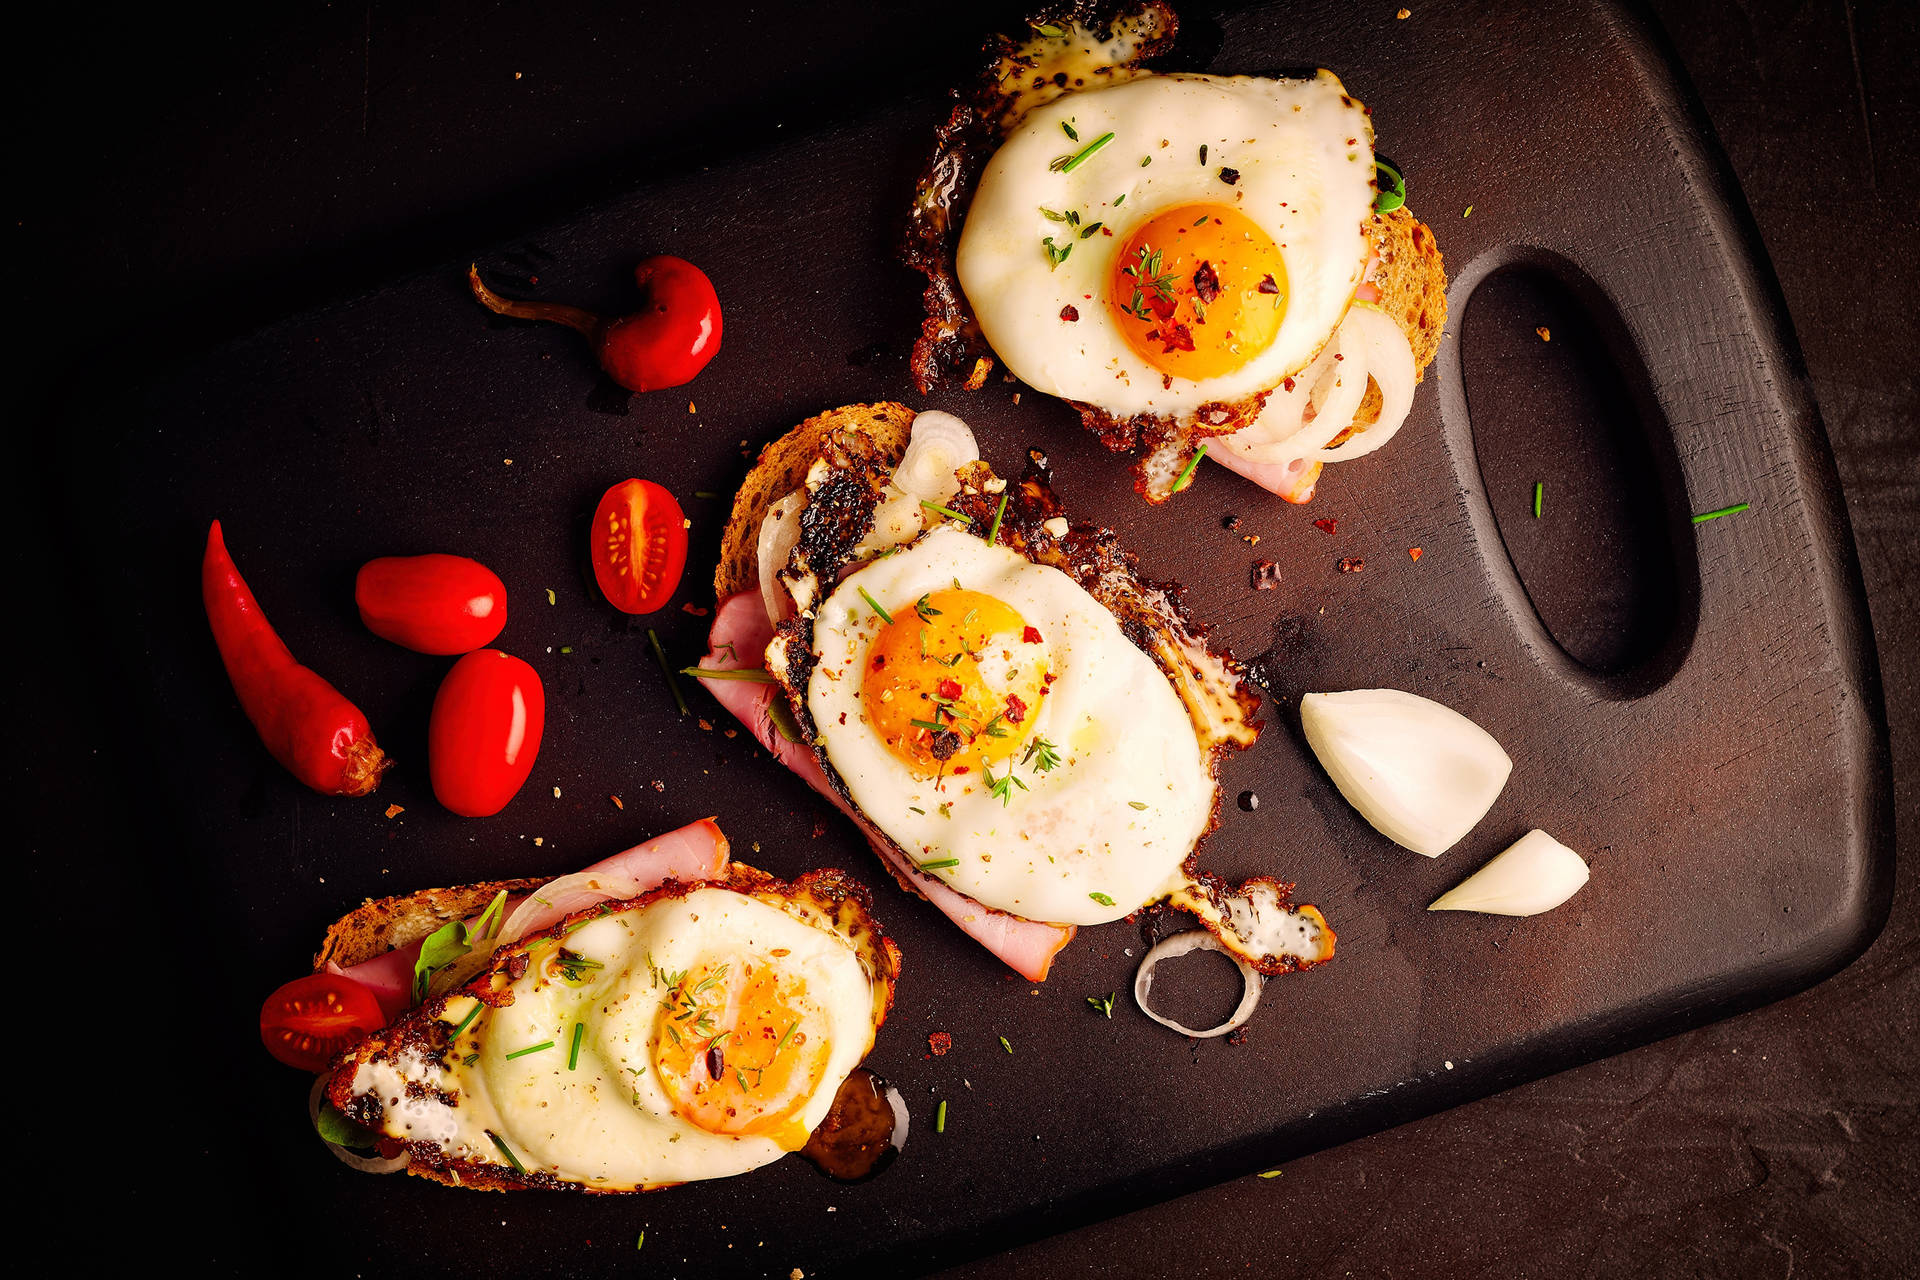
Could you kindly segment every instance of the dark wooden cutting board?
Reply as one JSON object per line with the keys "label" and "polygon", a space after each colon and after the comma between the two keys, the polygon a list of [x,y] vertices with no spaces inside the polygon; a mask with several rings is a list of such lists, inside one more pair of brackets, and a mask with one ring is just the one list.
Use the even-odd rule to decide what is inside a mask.
{"label": "dark wooden cutting board", "polygon": [[[696,687],[679,717],[646,642],[649,624],[681,663],[703,651],[707,580],[726,503],[752,449],[821,407],[913,395],[903,356],[917,322],[916,279],[893,263],[889,243],[940,103],[928,95],[814,135],[769,134],[483,258],[497,278],[539,276],[539,293],[618,310],[634,258],[665,250],[703,264],[726,304],[727,347],[685,395],[610,396],[570,333],[488,322],[453,262],[222,348],[122,397],[91,401],[71,430],[73,469],[102,467],[126,519],[99,530],[93,557],[132,615],[124,657],[145,689],[149,747],[176,803],[152,817],[190,854],[180,873],[229,950],[207,1030],[274,1199],[333,1209],[340,1264],[610,1274],[643,1259],[673,1275],[922,1270],[1242,1173],[1776,996],[1832,972],[1865,945],[1883,917],[1891,852],[1884,732],[1853,557],[1825,444],[1756,244],[1695,113],[1639,25],[1603,6],[1557,7],[1549,23],[1491,9],[1415,26],[1319,4],[1192,16],[1188,56],[1226,74],[1326,64],[1373,108],[1382,151],[1401,161],[1453,274],[1451,332],[1400,439],[1373,458],[1332,468],[1311,508],[1292,509],[1211,466],[1179,501],[1151,510],[1063,407],[1004,383],[927,402],[965,416],[1002,470],[1044,447],[1071,511],[1107,522],[1260,672],[1275,694],[1262,743],[1226,766],[1228,804],[1205,861],[1222,874],[1280,873],[1325,910],[1341,936],[1334,964],[1271,984],[1245,1044],[1182,1041],[1121,999],[1107,1020],[1085,998],[1129,989],[1143,936],[1126,923],[1083,932],[1042,987],[1021,982],[929,908],[893,890],[852,828],[748,743]],[[738,1179],[634,1199],[463,1195],[409,1179],[361,1178],[325,1157],[303,1120],[305,1080],[264,1058],[248,1019],[263,994],[303,969],[326,924],[365,897],[492,877],[563,873],[664,829],[716,813],[742,859],[782,875],[835,864],[866,878],[907,958],[897,1005],[869,1062],[908,1094],[916,1130],[898,1164],[871,1184],[843,1187],[793,1159]],[[351,575],[367,557],[437,550],[475,555],[508,583],[511,619],[499,643],[541,670],[550,699],[546,743],[527,790],[497,819],[460,821],[435,806],[423,771],[426,712],[445,665],[374,640],[353,615]],[[1404,687],[1455,706],[1494,732],[1516,762],[1507,791],[1469,839],[1435,862],[1392,847],[1352,813],[1303,750],[1295,707],[1301,691]],[[363,705],[399,765],[373,801],[306,793],[265,756],[233,701],[200,615],[196,567],[212,517],[289,645]],[[608,610],[582,567],[585,517],[606,485],[636,473],[672,487],[693,521],[694,561],[672,610],[634,623]],[[1561,911],[1531,920],[1427,915],[1423,905],[1533,825],[1588,856],[1593,881]],[[1196,1005],[1223,998],[1217,974],[1186,971]],[[1281,587],[1251,590],[1254,560],[1278,562]],[[1695,526],[1688,514],[1740,502],[1747,512]]]}

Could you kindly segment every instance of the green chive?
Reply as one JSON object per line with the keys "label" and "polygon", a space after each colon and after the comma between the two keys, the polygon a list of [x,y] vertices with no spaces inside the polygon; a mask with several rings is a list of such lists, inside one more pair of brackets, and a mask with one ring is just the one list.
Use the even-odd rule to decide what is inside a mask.
{"label": "green chive", "polygon": [[672,694],[681,716],[690,714],[688,706],[680,691],[655,629],[649,628],[647,632],[652,649],[663,675]]}
{"label": "green chive", "polygon": [[1389,212],[1404,206],[1406,199],[1406,184],[1403,176],[1391,162],[1376,156],[1375,165],[1377,171],[1383,172],[1392,179],[1391,185],[1380,186],[1373,206],[1377,212]]}
{"label": "green chive", "polygon": [[1108,907],[1115,905],[1114,899],[1102,892],[1091,892],[1088,896],[1095,902]]}
{"label": "green chive", "polygon": [[1202,458],[1206,455],[1208,445],[1202,444],[1185,466],[1175,481],[1171,491],[1175,493],[1182,491],[1190,483],[1193,472]]}
{"label": "green chive", "polygon": [[919,504],[924,508],[958,521],[970,522],[970,518],[947,507],[922,499]]}
{"label": "green chive", "polygon": [[1281,1176],[1283,1170],[1274,1169],[1261,1172],[1257,1176],[1262,1179],[1272,1179]]}
{"label": "green chive", "polygon": [[680,669],[680,674],[691,676],[701,679],[740,680],[771,684],[777,681],[767,670],[756,668],[722,669],[716,668],[690,667]]}
{"label": "green chive", "polygon": [[576,1022],[568,1060],[568,1067],[569,1071],[577,1069],[578,1056],[581,1042],[584,1031],[584,1023]]}
{"label": "green chive", "polygon": [[554,1044],[553,1040],[549,1040],[505,1055],[507,1060],[512,1060],[551,1048]]}
{"label": "green chive", "polygon": [[1691,519],[1693,524],[1699,524],[1725,516],[1742,512],[1750,509],[1750,503],[1741,502],[1734,505],[1703,513],[1693,515]]}
{"label": "green chive", "polygon": [[645,1232],[644,1230],[640,1232],[636,1245],[636,1251],[642,1249],[644,1245]]}
{"label": "green chive", "polygon": [[454,1029],[451,1037],[456,1038],[465,1031],[478,1015],[484,1006],[483,1002],[476,1000],[473,1007]]}
{"label": "green chive", "polygon": [[959,865],[959,858],[947,858],[946,859],[932,860],[918,863],[917,866],[924,871],[932,871],[944,869]]}
{"label": "green chive", "polygon": [[557,602],[555,591],[551,588],[546,588],[546,595],[550,605],[555,605]]}
{"label": "green chive", "polygon": [[1078,166],[1113,140],[1115,133],[1108,132],[1096,139],[1072,157],[1061,161],[1056,161],[1057,171],[1064,173],[1073,171]]}
{"label": "green chive", "polygon": [[936,1115],[935,1129],[936,1133],[944,1133],[947,1111],[947,1102],[943,1099],[938,1105]]}
{"label": "green chive", "polygon": [[1126,197],[1125,193],[1120,194],[1122,195],[1117,196],[1113,202],[1113,206],[1116,208],[1123,204]]}
{"label": "green chive", "polygon": [[1013,1050],[1009,1041],[1005,1036],[997,1037],[1007,1054],[1012,1055]]}
{"label": "green chive", "polygon": [[1533,492],[1532,513],[1535,519],[1541,518],[1543,505],[1544,482],[1536,481]]}
{"label": "green chive", "polygon": [[496,1147],[506,1158],[515,1170],[524,1176],[526,1171],[520,1160],[506,1143],[497,1135],[490,1130],[485,1130],[486,1134]]}
{"label": "green chive", "polygon": [[894,620],[885,608],[880,605],[864,586],[858,588],[859,593],[870,607],[890,626]]}
{"label": "green chive", "polygon": [[1003,491],[986,540],[991,544],[996,541],[998,531],[1001,526],[1002,520],[1010,494]]}
{"label": "green chive", "polygon": [[719,499],[722,495],[715,491],[694,491],[694,496],[699,499],[714,500]]}
{"label": "green chive", "polygon": [[1465,209],[1463,213],[1463,218],[1469,218],[1473,212],[1474,206],[1470,204]]}
{"label": "green chive", "polygon": [[773,1056],[777,1057],[797,1029],[798,1023],[797,1018],[789,1027],[776,1046]]}

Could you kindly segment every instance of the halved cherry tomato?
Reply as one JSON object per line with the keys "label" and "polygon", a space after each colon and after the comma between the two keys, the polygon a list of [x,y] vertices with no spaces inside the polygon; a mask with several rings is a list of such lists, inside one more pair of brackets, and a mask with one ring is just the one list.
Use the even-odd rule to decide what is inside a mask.
{"label": "halved cherry tomato", "polygon": [[682,510],[669,491],[656,483],[630,478],[608,489],[595,511],[590,534],[591,557],[597,583],[610,603],[628,614],[646,614],[665,606],[680,581],[687,557],[687,530]]}
{"label": "halved cherry tomato", "polygon": [[471,653],[457,661],[440,685],[430,717],[428,750],[431,785],[441,804],[458,815],[472,817],[491,816],[505,807],[527,780],[537,756],[544,725],[544,688],[538,675],[527,662],[491,648]]}
{"label": "halved cherry tomato", "polygon": [[362,566],[355,580],[355,600],[364,624],[377,635],[420,653],[446,655],[468,653],[493,641],[503,629],[507,618],[505,586],[493,572],[470,558],[444,554],[376,558]]}
{"label": "halved cherry tomato", "polygon": [[291,981],[273,992],[262,1005],[260,1016],[261,1038],[268,1051],[284,1064],[312,1072],[324,1071],[338,1055],[387,1023],[375,997],[364,985],[344,976],[322,973]]}

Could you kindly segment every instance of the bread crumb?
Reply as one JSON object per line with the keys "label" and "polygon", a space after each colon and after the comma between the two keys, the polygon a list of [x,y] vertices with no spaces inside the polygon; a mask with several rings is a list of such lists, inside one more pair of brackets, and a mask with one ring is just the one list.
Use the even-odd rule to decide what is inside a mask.
{"label": "bread crumb", "polygon": [[404,812],[404,807],[396,803],[389,805],[385,812],[385,816],[389,819],[393,818]]}
{"label": "bread crumb", "polygon": [[1044,530],[1056,539],[1064,537],[1068,531],[1069,525],[1065,518],[1056,516],[1048,519],[1043,524]]}
{"label": "bread crumb", "polygon": [[665,789],[665,785],[663,781],[656,779],[651,781],[649,785],[658,793],[664,793]]}
{"label": "bread crumb", "polygon": [[1406,20],[1411,16],[1410,9],[1403,7],[1397,11],[1396,16],[1397,20]]}
{"label": "bread crumb", "polygon": [[1536,328],[1535,332],[1543,342],[1548,342],[1552,339],[1549,328],[1545,326],[1541,326]]}
{"label": "bread crumb", "polygon": [[1344,557],[1338,563],[1338,570],[1343,573],[1356,573],[1364,570],[1364,559],[1359,557]]}
{"label": "bread crumb", "polygon": [[534,837],[532,842],[537,847],[544,845],[544,837]]}

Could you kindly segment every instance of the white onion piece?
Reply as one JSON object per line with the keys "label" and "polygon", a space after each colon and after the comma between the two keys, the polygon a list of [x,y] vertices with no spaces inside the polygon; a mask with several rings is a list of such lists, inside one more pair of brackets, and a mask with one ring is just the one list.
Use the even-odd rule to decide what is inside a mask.
{"label": "white onion piece", "polygon": [[1429,911],[1461,910],[1508,916],[1530,916],[1552,910],[1571,898],[1589,880],[1589,867],[1579,855],[1539,829],[1534,829],[1428,907]]}
{"label": "white onion piece", "polygon": [[1302,696],[1300,707],[1306,741],[1345,798],[1377,831],[1406,848],[1429,857],[1439,856],[1470,831],[1498,798],[1513,765],[1493,736],[1464,716],[1436,702],[1396,689],[1378,689]]}
{"label": "white onion piece", "polygon": [[918,497],[901,492],[890,483],[886,491],[888,495],[875,509],[870,529],[855,548],[849,560],[849,568],[861,568],[866,559],[916,538],[925,528],[927,514]]}
{"label": "white onion piece", "polygon": [[980,454],[976,439],[965,423],[954,415],[939,411],[927,411],[917,415],[913,422],[909,444],[892,477],[894,485],[917,502],[922,499],[944,504],[959,491],[960,483],[955,474],[960,467],[979,460]]}
{"label": "white onion piece", "polygon": [[[1239,452],[1251,462],[1282,463],[1303,457],[1312,457],[1350,425],[1366,394],[1368,374],[1364,347],[1349,340],[1342,329],[1328,345],[1334,354],[1307,399],[1315,414],[1296,431],[1274,442],[1252,442]],[[1260,428],[1267,413],[1264,408],[1253,429]],[[1284,387],[1274,393],[1276,397],[1286,392]],[[1300,385],[1296,378],[1296,395]]]}
{"label": "white onion piece", "polygon": [[[410,1161],[410,1153],[403,1151],[399,1156],[391,1158],[362,1156],[350,1149],[322,1137],[322,1141],[339,1160],[361,1172],[380,1174],[397,1172],[406,1168]],[[308,1099],[309,1118],[318,1135],[320,1105],[330,1074],[322,1074],[316,1078]]]}
{"label": "white onion piece", "polygon": [[778,577],[779,571],[785,568],[800,534],[799,514],[805,502],[805,494],[797,489],[772,504],[760,526],[757,542],[757,557],[760,588],[770,621],[776,626],[793,613],[793,604],[790,594]]}
{"label": "white onion piece", "polygon": [[507,918],[496,940],[498,946],[514,941],[533,930],[535,921],[544,915],[556,920],[567,914],[602,901],[632,899],[643,891],[633,879],[622,875],[597,872],[579,872],[560,877],[535,890],[515,908]]}
{"label": "white onion piece", "polygon": [[[1142,960],[1136,974],[1134,993],[1136,1004],[1149,1018],[1184,1035],[1196,1038],[1210,1038],[1230,1033],[1248,1020],[1258,1003],[1265,982],[1258,970],[1224,946],[1213,934],[1204,929],[1195,929],[1164,939],[1150,950]],[[1213,950],[1225,955],[1235,963],[1243,978],[1243,997],[1226,1022],[1207,1030],[1196,1030],[1155,1013],[1147,1003],[1155,966],[1162,960],[1182,956],[1196,949]]]}
{"label": "white onion piece", "polygon": [[1373,307],[1353,306],[1341,326],[1342,350],[1359,350],[1367,373],[1382,391],[1382,406],[1377,420],[1338,445],[1320,449],[1314,457],[1323,462],[1343,461],[1362,456],[1385,445],[1404,423],[1413,402],[1417,373],[1412,350],[1404,331],[1390,318]]}
{"label": "white onion piece", "polygon": [[1253,462],[1256,447],[1281,444],[1294,438],[1304,425],[1304,415],[1314,391],[1327,379],[1339,350],[1337,332],[1308,366],[1293,377],[1290,386],[1284,383],[1273,390],[1253,422],[1239,431],[1209,440],[1210,446],[1217,444]]}

